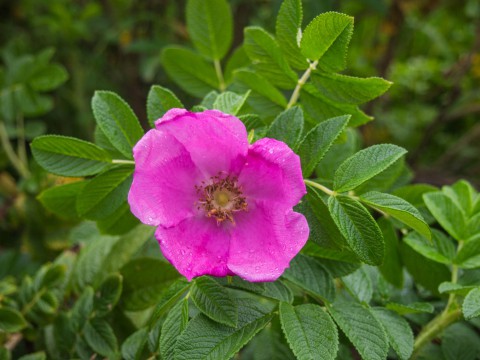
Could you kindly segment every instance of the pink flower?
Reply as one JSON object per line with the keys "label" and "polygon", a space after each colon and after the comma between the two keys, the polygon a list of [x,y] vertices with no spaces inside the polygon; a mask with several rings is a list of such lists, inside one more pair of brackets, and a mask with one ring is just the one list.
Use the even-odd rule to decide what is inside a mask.
{"label": "pink flower", "polygon": [[292,258],[302,249],[309,235],[309,228],[304,216],[292,210],[306,192],[301,170],[299,157],[283,142],[266,138],[248,145],[246,128],[239,119],[215,110],[193,113],[180,109],[172,109],[155,123],[156,128],[148,131],[133,149],[136,167],[133,181],[128,198],[132,213],[144,223],[158,227],[155,234],[164,255],[188,280],[201,275],[211,275],[216,276],[237,275],[249,281],[274,281],[282,274]]}

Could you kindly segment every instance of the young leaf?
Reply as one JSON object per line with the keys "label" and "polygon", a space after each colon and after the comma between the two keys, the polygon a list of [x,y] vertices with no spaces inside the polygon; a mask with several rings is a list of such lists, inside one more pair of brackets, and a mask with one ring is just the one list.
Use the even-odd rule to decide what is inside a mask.
{"label": "young leaf", "polygon": [[432,241],[427,240],[426,238],[415,232],[410,233],[404,238],[404,242],[417,252],[433,261],[449,265],[452,261],[455,255],[455,247],[451,239],[442,232],[432,228]]}
{"label": "young leaf", "polygon": [[480,267],[480,236],[477,236],[471,239],[470,239],[464,243],[463,247],[459,250],[454,260],[455,264],[462,268],[471,269]]}
{"label": "young leaf", "polygon": [[423,198],[429,210],[435,218],[446,231],[457,240],[464,240],[463,235],[466,228],[466,221],[464,215],[461,210],[451,198],[441,192],[431,192],[423,195]]}
{"label": "young leaf", "polygon": [[151,87],[147,97],[147,115],[149,123],[153,127],[156,120],[160,119],[167,111],[173,108],[184,108],[183,104],[180,101],[173,92],[166,88],[156,85]]}
{"label": "young leaf", "polygon": [[79,195],[76,203],[78,215],[94,220],[103,219],[114,213],[126,200],[129,189],[132,182],[133,167],[129,166],[117,166],[99,175],[87,183]]}
{"label": "young leaf", "polygon": [[320,123],[309,132],[302,141],[299,146],[298,153],[301,159],[303,176],[308,177],[310,176],[320,161],[327,152],[338,137],[343,131],[347,125],[351,115],[344,115],[327,120]]}
{"label": "young leaf", "polygon": [[381,323],[384,330],[392,347],[398,355],[401,360],[408,360],[413,352],[414,338],[413,333],[407,321],[395,313],[386,309],[378,307],[371,310],[375,318]]}
{"label": "young leaf", "polygon": [[192,95],[201,98],[211,91],[219,89],[219,82],[213,66],[209,63],[205,61],[203,57],[190,50],[178,47],[165,47],[162,52],[161,57],[161,61],[167,73],[183,90]]}
{"label": "young leaf", "polygon": [[372,298],[373,294],[373,283],[368,273],[365,269],[365,267],[361,267],[354,272],[346,276],[342,277],[342,281],[348,290],[361,302],[369,303]]}
{"label": "young leaf", "polygon": [[147,340],[148,332],[148,327],[143,327],[138,330],[128,337],[122,344],[121,349],[122,359],[129,360],[141,360],[142,352]]}
{"label": "young leaf", "polygon": [[280,305],[279,312],[282,328],[286,338],[297,359],[301,360],[328,359],[335,360],[338,349],[338,334],[336,326],[328,314],[318,305],[310,304],[295,306],[282,302]]}
{"label": "young leaf", "polygon": [[429,227],[418,210],[406,201],[394,195],[373,191],[360,195],[360,200],[367,205],[375,209],[377,209],[388,214],[409,226],[428,239],[431,239],[431,232]]}
{"label": "young leaf", "polygon": [[381,360],[386,359],[389,346],[386,334],[381,325],[373,315],[370,310],[355,302],[342,300],[344,301],[338,301],[333,304],[328,309],[336,323],[352,343],[360,354],[362,359],[375,360]]}
{"label": "young leaf", "polygon": [[228,91],[226,91],[218,96],[213,103],[213,109],[216,109],[228,114],[234,115],[234,116],[238,114],[242,107],[245,103],[250,94],[250,91],[247,91],[245,94],[241,95]]}
{"label": "young leaf", "polygon": [[301,54],[299,45],[302,37],[302,28],[301,30],[303,14],[301,0],[284,0],[281,6],[277,17],[276,26],[276,35],[278,42],[288,61],[293,67],[304,71],[309,65],[305,57]]}
{"label": "young leaf", "polygon": [[385,249],[384,248],[384,242],[382,234],[377,224],[371,215],[365,207],[357,201],[346,196],[339,195],[335,197],[330,197],[328,201],[328,206],[333,219],[341,232],[347,241],[351,248],[362,261],[371,265],[380,265],[383,261]]}
{"label": "young leaf", "polygon": [[198,309],[213,320],[229,326],[235,327],[237,323],[238,315],[236,304],[226,289],[213,280],[207,277],[201,277],[196,279],[191,291],[191,297]]}
{"label": "young leaf", "polygon": [[198,51],[208,58],[216,60],[221,60],[228,51],[231,45],[233,34],[232,15],[230,7],[227,1],[223,0],[190,0],[187,2],[186,13],[187,29],[194,45]]}
{"label": "young leaf", "polygon": [[113,92],[105,91],[96,91],[92,101],[92,107],[94,116],[99,127],[112,144],[118,150],[129,159],[133,159],[132,152],[132,148],[144,134],[143,130],[139,123],[137,118],[130,106],[119,96]]}
{"label": "young leaf", "polygon": [[0,330],[5,332],[10,333],[16,332],[21,330],[27,326],[27,323],[22,314],[18,311],[14,309],[6,308],[0,308]]}
{"label": "young leaf", "polygon": [[304,116],[301,107],[295,106],[280,113],[271,125],[266,134],[266,137],[273,138],[284,142],[291,148],[295,150],[303,131],[304,123]]}
{"label": "young leaf", "polygon": [[46,170],[52,173],[63,176],[85,176],[94,175],[102,171],[111,164],[111,158],[107,152],[99,147],[92,143],[71,137],[52,135],[39,136],[31,143],[31,147],[33,155],[38,164]]}
{"label": "young leaf", "polygon": [[335,294],[335,290],[333,280],[330,275],[318,261],[311,257],[299,254],[291,261],[290,268],[287,268],[283,276],[283,277],[297,285],[313,295],[321,297],[325,301],[330,302],[334,300]]}
{"label": "young leaf", "polygon": [[377,98],[388,90],[392,83],[383,79],[378,77],[362,78],[354,77],[332,73],[326,73],[315,71],[311,75],[312,83],[317,87],[318,91],[328,98],[336,102],[358,105]]}
{"label": "young leaf", "polygon": [[219,324],[211,320],[203,314],[198,315],[189,322],[184,332],[179,336],[175,350],[175,360],[230,359],[258,332],[264,328],[272,319],[273,305],[266,303],[262,303],[256,300],[244,298],[236,298],[238,309],[238,320],[237,327],[235,328]]}
{"label": "young leaf", "polygon": [[79,181],[57,186],[45,190],[37,197],[44,207],[59,217],[68,219],[68,218],[72,219],[78,218],[78,214],[76,210],[76,203],[78,195],[87,183],[86,181]]}
{"label": "young leaf", "polygon": [[477,198],[477,193],[470,183],[464,180],[460,180],[451,186],[446,186],[442,187],[442,191],[453,200],[457,204],[459,208],[463,209],[468,216],[473,215],[475,202]]}
{"label": "young leaf", "polygon": [[319,66],[323,71],[331,72],[342,71],[346,65],[346,57],[348,45],[353,32],[353,18],[344,14],[332,12],[328,12],[320,15],[313,19],[304,31],[300,46],[303,55],[312,61],[320,59]]}
{"label": "young leaf", "polygon": [[334,190],[338,192],[344,192],[355,189],[358,186],[387,168],[407,152],[405,149],[391,144],[381,144],[369,147],[358,152],[343,162],[338,168],[335,174],[334,183]]}
{"label": "young leaf", "polygon": [[160,339],[160,354],[163,360],[174,360],[174,352],[177,340],[185,329],[187,325],[189,317],[188,316],[188,299],[181,300],[169,312],[163,324]]}
{"label": "young leaf", "polygon": [[114,333],[112,328],[105,320],[99,319],[93,319],[88,321],[84,329],[85,340],[92,349],[99,354],[108,357],[113,356],[117,350],[118,346],[117,340]]}
{"label": "young leaf", "polygon": [[480,316],[480,288],[477,287],[469,292],[467,296],[466,296],[462,306],[462,311],[464,315],[465,319],[469,320],[470,319]]}

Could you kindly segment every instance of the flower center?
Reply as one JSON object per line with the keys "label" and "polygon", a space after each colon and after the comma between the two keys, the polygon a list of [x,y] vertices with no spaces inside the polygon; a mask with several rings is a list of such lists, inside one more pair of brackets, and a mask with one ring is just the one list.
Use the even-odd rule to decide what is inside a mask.
{"label": "flower center", "polygon": [[247,204],[246,199],[243,195],[240,187],[237,182],[237,178],[229,176],[223,177],[220,172],[219,175],[211,177],[209,182],[204,182],[199,186],[195,186],[199,199],[197,203],[197,208],[199,209],[203,208],[207,217],[215,217],[218,224],[222,223],[223,221],[228,220],[234,224],[233,214],[236,212],[247,210]]}

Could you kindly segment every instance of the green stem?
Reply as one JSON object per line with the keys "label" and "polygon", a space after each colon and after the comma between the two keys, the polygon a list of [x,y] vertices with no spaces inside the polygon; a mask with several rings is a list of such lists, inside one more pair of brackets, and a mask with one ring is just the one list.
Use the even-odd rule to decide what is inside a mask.
{"label": "green stem", "polygon": [[226,85],[224,79],[222,70],[220,60],[215,59],[214,62],[215,69],[217,77],[219,81],[219,88],[221,92],[224,92],[226,88]]}
{"label": "green stem", "polygon": [[298,81],[296,86],[287,105],[287,109],[291,108],[292,106],[296,104],[300,95],[300,92],[304,84],[306,83],[310,76],[312,71],[316,69],[316,67],[318,64],[318,60],[311,63],[310,64],[308,68]]}
{"label": "green stem", "polygon": [[111,160],[112,164],[131,164],[135,165],[135,162],[131,160],[115,159]]}
{"label": "green stem", "polygon": [[335,196],[337,193],[322,185],[307,179],[304,179],[304,183],[311,186],[316,188],[327,194],[331,196]]}
{"label": "green stem", "polygon": [[4,122],[0,120],[0,140],[3,150],[4,148],[5,153],[11,164],[22,177],[28,178],[30,174],[24,163],[21,160],[14,151],[9,140],[6,128]]}

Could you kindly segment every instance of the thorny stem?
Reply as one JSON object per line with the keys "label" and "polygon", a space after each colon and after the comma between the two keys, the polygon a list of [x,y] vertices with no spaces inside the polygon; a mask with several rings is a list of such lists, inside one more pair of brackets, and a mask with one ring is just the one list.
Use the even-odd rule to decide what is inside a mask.
{"label": "thorny stem", "polygon": [[322,185],[307,179],[304,179],[304,183],[311,186],[316,188],[327,194],[331,196],[335,196],[337,193]]}
{"label": "thorny stem", "polygon": [[316,67],[318,64],[318,59],[310,64],[308,68],[298,81],[296,86],[287,105],[287,109],[291,108],[294,104],[295,105],[299,97],[300,93],[301,90],[304,84],[306,83],[310,76],[312,71],[316,69]]}
{"label": "thorny stem", "polygon": [[215,59],[214,62],[215,69],[217,77],[219,81],[219,88],[221,92],[225,91],[226,87],[224,79],[220,61],[217,59]]}
{"label": "thorny stem", "polygon": [[25,178],[29,177],[30,174],[26,166],[19,157],[14,151],[9,140],[6,128],[4,122],[0,120],[0,138],[1,144],[9,160],[12,165],[21,176]]}
{"label": "thorny stem", "polygon": [[135,162],[131,160],[115,159],[111,160],[112,164],[130,164],[135,165]]}

